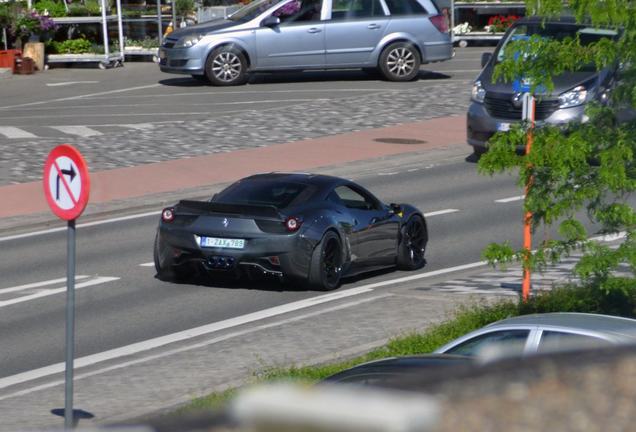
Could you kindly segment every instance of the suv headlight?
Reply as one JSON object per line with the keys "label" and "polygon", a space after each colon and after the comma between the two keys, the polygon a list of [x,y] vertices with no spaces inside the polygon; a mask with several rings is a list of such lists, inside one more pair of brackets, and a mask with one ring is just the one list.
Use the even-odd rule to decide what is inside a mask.
{"label": "suv headlight", "polygon": [[175,45],[175,48],[188,48],[193,46],[197,44],[204,36],[203,34],[191,34],[193,35],[188,35],[183,37],[179,39]]}
{"label": "suv headlight", "polygon": [[471,95],[471,100],[478,103],[483,103],[485,98],[486,92],[481,83],[481,81],[477,80],[473,85]]}
{"label": "suv headlight", "polygon": [[560,95],[558,99],[560,104],[558,108],[566,108],[573,107],[584,104],[588,98],[588,90],[583,86],[577,86],[571,90],[564,93]]}

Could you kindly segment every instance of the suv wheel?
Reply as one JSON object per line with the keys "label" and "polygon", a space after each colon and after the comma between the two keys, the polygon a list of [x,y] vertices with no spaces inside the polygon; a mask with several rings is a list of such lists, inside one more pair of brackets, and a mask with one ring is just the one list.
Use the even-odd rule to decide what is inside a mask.
{"label": "suv wheel", "polygon": [[386,47],[380,55],[379,66],[382,73],[385,78],[391,81],[409,81],[413,79],[418,75],[421,62],[418,51],[412,44],[404,42],[396,42]]}
{"label": "suv wheel", "polygon": [[247,63],[244,54],[237,49],[227,46],[223,46],[216,49],[208,56],[205,67],[205,73],[207,77],[214,85],[223,86],[227,86],[243,84],[246,78]]}

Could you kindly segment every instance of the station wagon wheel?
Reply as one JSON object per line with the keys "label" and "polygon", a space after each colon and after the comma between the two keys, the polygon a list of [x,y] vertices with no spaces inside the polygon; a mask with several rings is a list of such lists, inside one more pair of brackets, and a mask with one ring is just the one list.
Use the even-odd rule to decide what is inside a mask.
{"label": "station wagon wheel", "polygon": [[379,64],[380,69],[384,77],[391,81],[409,81],[413,79],[418,75],[421,62],[419,54],[414,46],[405,42],[396,42],[386,47],[383,51],[380,57]]}
{"label": "station wagon wheel", "polygon": [[208,57],[205,68],[205,72],[208,79],[214,84],[220,86],[226,86],[243,84],[246,78],[247,63],[245,57],[241,51],[229,46],[222,46],[214,50]]}
{"label": "station wagon wheel", "polygon": [[399,268],[405,270],[415,270],[424,266],[426,262],[425,256],[426,245],[428,241],[428,235],[426,225],[423,218],[418,215],[413,215],[402,228],[402,233],[398,249],[398,256],[397,263]]}
{"label": "station wagon wheel", "polygon": [[342,273],[342,246],[338,235],[332,231],[327,231],[313,252],[311,260],[308,284],[311,289],[325,290],[331,290],[335,289],[339,286]]}

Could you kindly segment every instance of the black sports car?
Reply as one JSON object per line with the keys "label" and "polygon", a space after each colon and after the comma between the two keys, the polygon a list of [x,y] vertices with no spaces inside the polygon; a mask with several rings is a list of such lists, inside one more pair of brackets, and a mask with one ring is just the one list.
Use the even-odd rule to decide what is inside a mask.
{"label": "black sports car", "polygon": [[323,175],[291,173],[271,173],[251,176],[234,183],[207,201],[183,201],[162,211],[154,246],[154,260],[157,273],[160,279],[182,279],[201,271],[211,277],[225,275],[254,277],[272,274],[286,280],[301,280],[312,289],[331,290],[339,286],[342,277],[391,266],[407,270],[419,269],[425,265],[424,255],[428,237],[425,219],[419,210],[407,204],[384,204],[362,187],[349,180]]}

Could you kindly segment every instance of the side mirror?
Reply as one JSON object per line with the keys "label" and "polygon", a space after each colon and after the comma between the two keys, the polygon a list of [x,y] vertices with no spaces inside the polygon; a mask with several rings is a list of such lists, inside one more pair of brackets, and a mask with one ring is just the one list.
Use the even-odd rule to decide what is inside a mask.
{"label": "side mirror", "polygon": [[486,66],[488,64],[492,57],[492,53],[488,52],[486,53],[482,53],[481,60],[481,66],[482,68]]}
{"label": "side mirror", "polygon": [[394,203],[390,203],[392,204],[389,204],[389,209],[390,213],[394,214],[398,214],[402,213],[402,207],[398,204]]}
{"label": "side mirror", "polygon": [[261,26],[266,27],[275,27],[279,25],[280,23],[280,18],[276,16],[269,16],[267,17],[261,21]]}

